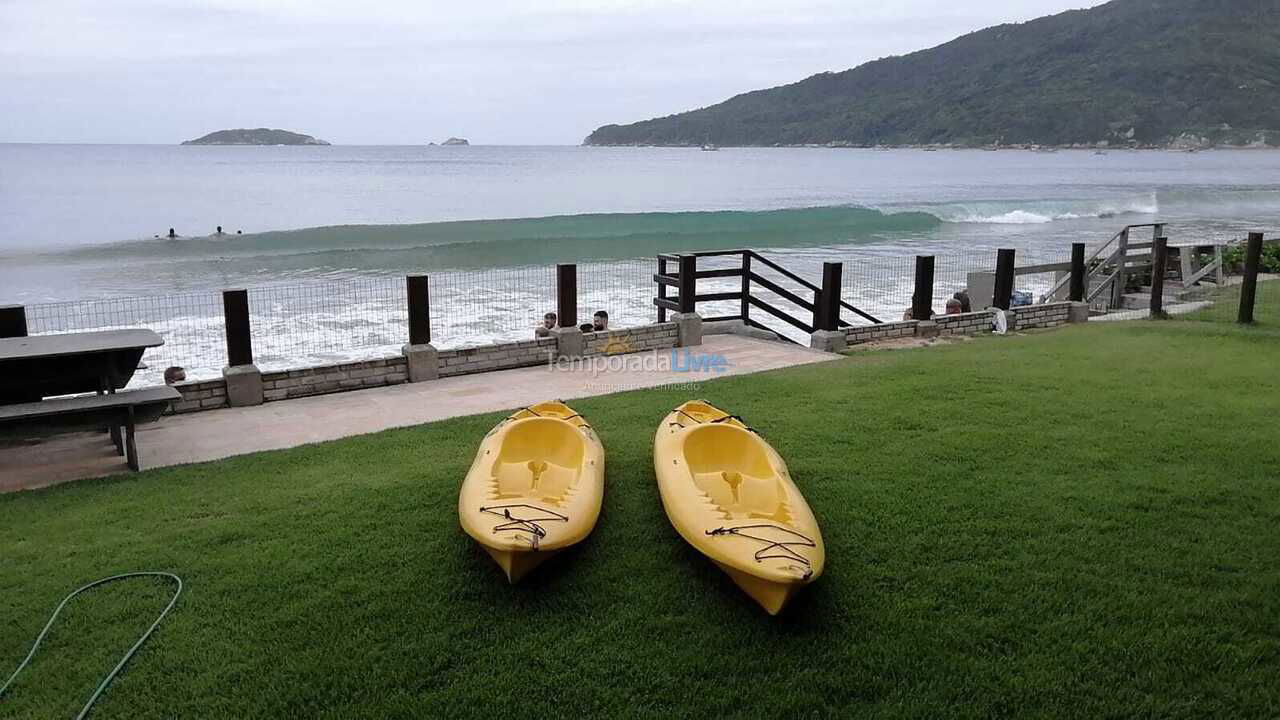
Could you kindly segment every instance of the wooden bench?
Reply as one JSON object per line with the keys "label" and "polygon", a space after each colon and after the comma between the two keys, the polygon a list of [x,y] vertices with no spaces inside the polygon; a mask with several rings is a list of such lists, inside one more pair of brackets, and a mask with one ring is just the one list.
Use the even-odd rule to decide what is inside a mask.
{"label": "wooden bench", "polygon": [[140,469],[135,440],[135,429],[138,424],[155,422],[181,395],[175,388],[165,386],[122,391],[109,394],[46,399],[42,401],[7,405],[0,405],[0,437],[17,437],[26,438],[77,431],[125,427],[123,441],[117,441],[117,452],[126,456],[129,468],[136,471]]}

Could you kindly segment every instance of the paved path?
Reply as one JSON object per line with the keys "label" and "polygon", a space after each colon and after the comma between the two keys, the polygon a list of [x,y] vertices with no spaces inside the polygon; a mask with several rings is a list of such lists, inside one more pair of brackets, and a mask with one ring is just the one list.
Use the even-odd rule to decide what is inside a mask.
{"label": "paved path", "polygon": [[[516,408],[551,399],[572,399],[646,387],[702,382],[713,379],[829,360],[838,356],[801,347],[731,335],[707,336],[703,345],[690,350],[707,355],[721,354],[729,363],[724,372],[678,372],[670,368],[670,351],[598,358],[609,366],[594,372],[590,366],[556,370],[541,366],[447,378],[431,382],[393,386],[275,402],[256,407],[223,409],[168,417],[138,430],[138,445],[143,468],[150,468],[213,460],[239,454],[291,447],[455,417]],[[81,433],[48,438],[36,444],[0,448],[0,492],[41,487],[66,481],[127,471],[122,457],[118,457],[105,433]]]}

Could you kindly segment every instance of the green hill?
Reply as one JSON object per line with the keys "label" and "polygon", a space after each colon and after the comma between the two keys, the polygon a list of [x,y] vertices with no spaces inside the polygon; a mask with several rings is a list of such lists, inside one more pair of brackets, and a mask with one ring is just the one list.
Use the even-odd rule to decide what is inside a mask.
{"label": "green hill", "polygon": [[308,135],[277,129],[258,128],[254,129],[230,129],[213,132],[199,138],[183,142],[182,145],[330,145],[325,141]]}
{"label": "green hill", "polygon": [[709,141],[720,145],[879,144],[1100,143],[1149,145],[1280,142],[1280,0],[1117,0],[1098,7],[984,29],[931,49],[871,62],[850,70],[817,74],[794,84],[742,94],[711,107],[627,125],[605,125],[585,140],[588,145],[692,145]]}

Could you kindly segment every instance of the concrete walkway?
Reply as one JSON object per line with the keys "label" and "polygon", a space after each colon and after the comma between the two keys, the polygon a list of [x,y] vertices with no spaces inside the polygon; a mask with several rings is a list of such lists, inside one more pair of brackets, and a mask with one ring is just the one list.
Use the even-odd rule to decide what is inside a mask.
{"label": "concrete walkway", "polygon": [[[839,356],[792,345],[732,335],[708,335],[690,362],[679,350],[679,367],[671,367],[672,351],[588,358],[582,366],[554,368],[541,366],[447,378],[423,383],[392,386],[275,402],[256,407],[223,409],[168,417],[139,430],[137,443],[144,469],[212,460],[240,454],[291,447],[461,416],[518,408],[551,399],[571,399],[674,384],[693,385],[717,378],[830,360]],[[116,455],[106,433],[79,433],[44,439],[38,443],[0,447],[0,492],[36,488],[77,479],[128,471],[122,458]],[[718,356],[726,362],[722,372],[689,366]],[[698,388],[690,386],[690,397],[699,396]]]}

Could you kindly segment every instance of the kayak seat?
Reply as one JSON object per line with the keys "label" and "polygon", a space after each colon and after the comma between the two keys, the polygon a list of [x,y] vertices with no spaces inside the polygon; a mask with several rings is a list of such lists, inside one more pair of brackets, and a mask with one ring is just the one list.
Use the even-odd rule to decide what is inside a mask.
{"label": "kayak seat", "polygon": [[583,442],[578,429],[560,420],[549,418],[532,418],[517,421],[507,432],[492,471],[495,489],[495,499],[528,498],[555,504],[561,502],[579,477],[583,460]]}
{"label": "kayak seat", "polygon": [[699,426],[693,429],[685,436],[684,455],[695,485],[727,515],[739,517],[772,517],[789,515],[785,507],[785,497],[774,469],[758,438],[751,432],[733,425],[720,424]]}

